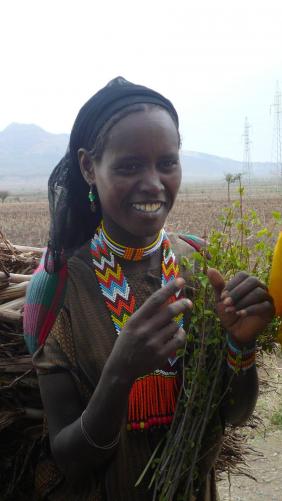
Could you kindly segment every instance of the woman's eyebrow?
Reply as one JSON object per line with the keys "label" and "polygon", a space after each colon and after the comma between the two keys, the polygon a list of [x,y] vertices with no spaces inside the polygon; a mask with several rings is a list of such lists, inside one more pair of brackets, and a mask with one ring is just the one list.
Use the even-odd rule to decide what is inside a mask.
{"label": "woman's eyebrow", "polygon": [[[125,155],[121,154],[117,154],[115,158],[116,158],[117,161],[123,160],[121,161],[134,161],[138,160],[138,161],[142,160],[146,160],[146,155],[145,155],[140,152],[140,154],[132,154]],[[176,159],[180,158],[178,152],[168,152],[166,153],[160,153],[158,156],[159,159],[169,159],[174,158],[172,159]]]}
{"label": "woman's eyebrow", "polygon": [[124,162],[137,161],[143,161],[147,158],[145,156],[141,154],[129,155],[117,154],[115,158],[114,163],[122,161]]}

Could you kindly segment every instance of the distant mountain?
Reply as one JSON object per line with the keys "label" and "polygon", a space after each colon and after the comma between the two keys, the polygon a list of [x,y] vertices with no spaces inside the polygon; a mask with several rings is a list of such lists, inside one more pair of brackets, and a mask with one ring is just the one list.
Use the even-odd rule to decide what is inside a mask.
{"label": "distant mountain", "polygon": [[52,134],[33,124],[21,124],[13,123],[3,130],[0,134],[0,187],[5,186],[11,189],[20,185],[24,185],[25,187],[36,188],[46,187],[46,181],[52,169],[58,161],[64,154],[66,150],[69,138],[68,134]]}
{"label": "distant mountain", "polygon": [[[234,174],[239,173],[245,173],[243,164],[241,162],[230,159],[207,154],[189,151],[182,151],[181,161],[183,170],[183,181],[190,181],[189,180],[196,181],[223,180],[226,173]],[[253,176],[257,178],[269,178],[273,176],[275,172],[275,164],[268,162],[254,162],[251,167]]]}
{"label": "distant mountain", "polygon": [[[33,124],[22,124],[12,123],[0,133],[0,188],[15,190],[20,188],[29,189],[45,189],[47,185],[47,180],[53,168],[64,154],[68,144],[69,134],[52,134]],[[189,151],[182,151],[181,158],[183,170],[183,181],[213,180],[222,179],[226,173],[237,173],[243,170],[241,162],[206,154]],[[275,172],[274,165],[270,163],[254,163],[252,167],[255,177],[269,177]]]}

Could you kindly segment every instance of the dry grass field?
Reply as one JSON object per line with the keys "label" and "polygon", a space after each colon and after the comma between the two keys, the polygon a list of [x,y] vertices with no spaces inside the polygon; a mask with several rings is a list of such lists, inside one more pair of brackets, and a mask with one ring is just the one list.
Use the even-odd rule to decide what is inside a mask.
{"label": "dry grass field", "polygon": [[[167,222],[167,229],[171,231],[184,231],[201,235],[208,234],[211,228],[218,225],[217,217],[222,209],[227,206],[227,194],[226,183],[211,183],[187,185],[179,195]],[[21,201],[13,202],[8,199],[4,204],[0,203],[0,229],[12,243],[24,245],[43,246],[47,243],[49,219],[47,196],[31,196],[24,197]],[[282,210],[282,194],[276,191],[275,186],[268,184],[257,184],[250,190],[246,190],[244,206],[253,208],[257,211],[264,226],[270,224],[272,210]],[[239,197],[233,186],[230,194],[233,200]]]}

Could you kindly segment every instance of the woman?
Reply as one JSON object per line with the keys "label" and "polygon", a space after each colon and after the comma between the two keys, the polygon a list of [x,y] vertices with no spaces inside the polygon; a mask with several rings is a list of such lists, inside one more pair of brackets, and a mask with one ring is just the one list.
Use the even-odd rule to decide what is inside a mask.
{"label": "woman", "polygon": [[[177,114],[172,104],[155,91],[130,83],[119,77],[112,81],[89,100],[80,111],[71,133],[69,151],[51,176],[49,184],[51,215],[51,242],[45,264],[48,271],[56,271],[55,275],[68,273],[62,308],[57,295],[58,289],[48,285],[54,275],[42,272],[33,279],[25,312],[25,323],[27,335],[39,328],[42,344],[33,357],[38,373],[43,403],[47,416],[51,450],[63,477],[56,476],[47,499],[85,499],[108,501],[145,501],[153,498],[146,481],[136,488],[136,481],[172,419],[177,396],[179,369],[174,353],[185,344],[185,329],[193,303],[183,295],[185,281],[180,275],[176,256],[187,255],[192,248],[177,238],[170,241],[163,230],[166,218],[174,203],[181,181],[179,157],[180,140]],[[231,393],[219,410],[220,431],[214,442],[219,444],[225,420],[240,425],[253,411],[257,395],[257,378],[254,362],[255,338],[273,316],[273,307],[266,289],[254,278],[244,273],[239,274],[226,284],[217,270],[209,270],[209,277],[216,294],[219,318],[230,335],[229,357],[226,364],[226,379],[232,374]],[[216,500],[213,467],[216,456],[215,451],[200,480],[194,500]],[[38,297],[47,290],[57,298],[46,322],[46,302]],[[42,307],[36,312],[31,304],[40,302]],[[242,354],[240,368],[236,366],[237,354]]]}

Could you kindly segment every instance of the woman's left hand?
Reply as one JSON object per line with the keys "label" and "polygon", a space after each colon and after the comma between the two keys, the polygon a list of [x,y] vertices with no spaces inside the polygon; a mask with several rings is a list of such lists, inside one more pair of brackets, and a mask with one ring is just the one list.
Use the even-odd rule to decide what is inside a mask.
{"label": "woman's left hand", "polygon": [[274,310],[273,301],[266,287],[256,277],[248,275],[246,272],[239,272],[230,280],[226,283],[221,275],[216,269],[210,268],[207,273],[210,282],[214,289],[216,297],[218,315],[224,328],[230,333],[239,344],[245,344],[254,341],[259,333],[261,333],[274,316]]}

